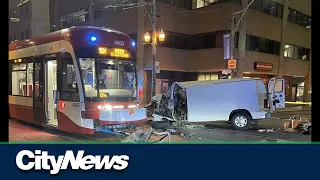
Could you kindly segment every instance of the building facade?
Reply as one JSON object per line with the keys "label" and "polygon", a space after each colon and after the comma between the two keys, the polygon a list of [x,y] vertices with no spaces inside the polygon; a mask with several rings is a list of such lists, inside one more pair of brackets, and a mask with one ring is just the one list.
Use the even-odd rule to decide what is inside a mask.
{"label": "building facade", "polygon": [[[255,0],[243,17],[237,29],[234,57],[238,62],[237,76],[245,78],[252,77],[261,77],[264,81],[272,77],[284,77],[286,81],[286,101],[311,101],[311,0]],[[158,43],[157,56],[161,70],[157,77],[157,92],[166,92],[171,83],[175,81],[210,80],[225,78],[223,73],[226,68],[224,45],[224,35],[230,32],[230,21],[233,13],[246,7],[252,0],[157,0],[157,29],[163,29],[167,36],[163,43]],[[151,6],[146,6],[148,14],[142,6],[133,9],[140,1],[132,0],[126,1],[133,6],[122,6],[119,1],[101,0],[50,0],[50,13],[51,31],[78,25],[87,25],[102,26],[116,29],[128,34],[137,41],[137,67],[139,74],[139,88],[143,90],[142,102],[149,103],[151,96],[152,62],[151,47],[142,43],[145,32],[151,32],[152,27],[148,16],[151,12]],[[239,22],[240,16],[235,16],[235,23]]]}
{"label": "building facade", "polygon": [[19,21],[13,21],[9,20],[9,42],[16,40],[24,40],[36,36],[48,33],[50,32],[49,4],[49,0],[44,1],[42,0],[9,0],[9,18],[15,18]]}

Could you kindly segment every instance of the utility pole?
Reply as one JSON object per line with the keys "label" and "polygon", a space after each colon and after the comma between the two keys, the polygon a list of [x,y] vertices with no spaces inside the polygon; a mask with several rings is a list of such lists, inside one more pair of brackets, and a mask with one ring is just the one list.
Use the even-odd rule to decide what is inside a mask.
{"label": "utility pole", "polygon": [[157,36],[156,21],[157,17],[156,12],[156,0],[153,0],[153,6],[152,22],[152,31],[153,29],[152,36],[152,77],[151,94],[151,99],[156,93],[156,89],[155,91],[156,85],[156,69],[155,69],[157,61],[156,47],[157,45]]}
{"label": "utility pole", "polygon": [[[235,33],[235,14],[232,14],[231,25],[231,32],[230,36],[231,40],[230,57],[230,59],[232,59],[233,61],[234,57],[234,47],[235,37],[234,39]],[[234,77],[234,70],[232,70],[231,73],[231,77]]]}
{"label": "utility pole", "polygon": [[89,0],[89,23],[88,21],[89,26],[93,26],[94,24],[94,11],[95,3],[94,5],[95,1],[93,0]]}
{"label": "utility pole", "polygon": [[235,14],[232,14],[231,21],[231,35],[230,33],[231,41],[231,46],[230,55],[230,59],[234,59],[234,41],[235,41],[234,37],[235,31],[234,33],[235,29],[235,26],[234,28],[235,22]]}
{"label": "utility pole", "polygon": [[[231,43],[230,58],[233,59],[234,59],[234,52],[235,36],[237,29],[243,17],[253,2],[254,4],[254,0],[250,0],[252,1],[243,9],[237,12],[233,13],[231,19],[232,17],[231,22],[231,33],[230,37],[231,39]],[[235,15],[240,14],[238,13],[242,13],[239,20],[236,25],[235,27]],[[234,70],[232,70],[232,77],[234,77],[235,73],[234,74]],[[237,66],[236,70],[238,68],[238,64]],[[238,62],[238,59],[235,61]]]}

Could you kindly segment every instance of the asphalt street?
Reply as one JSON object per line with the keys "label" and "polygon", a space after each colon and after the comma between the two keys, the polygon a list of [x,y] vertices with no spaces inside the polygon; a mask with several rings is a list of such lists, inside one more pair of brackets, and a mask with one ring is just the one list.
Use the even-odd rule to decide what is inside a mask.
{"label": "asphalt street", "polygon": [[[204,124],[204,128],[178,128],[186,138],[174,138],[174,141],[197,142],[249,142],[265,142],[269,141],[274,142],[276,141],[281,142],[291,141],[300,142],[309,142],[312,136],[286,132],[279,130],[283,127],[283,123],[289,118],[293,116],[300,117],[311,117],[311,110],[293,110],[291,111],[284,111],[275,113],[272,118],[260,121],[259,126],[244,132],[233,130],[230,124],[224,123],[212,123]],[[94,135],[79,135],[71,133],[67,133],[57,130],[49,128],[45,128],[29,124],[15,120],[9,120],[9,141],[12,142],[85,142],[118,142],[124,139],[124,137],[102,133],[97,133]],[[259,132],[258,129],[272,129],[272,132]],[[147,124],[143,129],[148,129]]]}
{"label": "asphalt street", "polygon": [[[243,132],[233,130],[230,124],[223,122],[205,123],[203,128],[188,128],[184,127],[178,128],[186,138],[177,137],[173,137],[174,141],[199,142],[210,142],[221,141],[228,142],[273,141],[297,141],[301,142],[310,141],[311,137],[308,135],[301,135],[303,134],[285,132],[281,130],[285,121],[294,116],[298,118],[301,117],[311,118],[311,108],[308,106],[292,106],[285,109],[279,110],[274,114],[273,114],[271,118],[259,121],[259,125],[247,131]],[[37,126],[11,119],[9,121],[9,141],[12,142],[82,142],[118,142],[124,139],[124,137],[117,135],[113,135],[102,133],[97,133],[93,135],[81,135],[63,132],[55,129]],[[271,129],[272,132],[259,132],[259,129]],[[147,124],[140,128],[146,130],[150,128]]]}

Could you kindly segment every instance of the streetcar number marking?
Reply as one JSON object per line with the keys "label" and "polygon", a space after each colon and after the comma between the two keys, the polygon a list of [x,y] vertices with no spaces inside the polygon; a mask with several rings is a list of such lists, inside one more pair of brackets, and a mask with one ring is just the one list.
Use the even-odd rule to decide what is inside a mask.
{"label": "streetcar number marking", "polygon": [[72,103],[73,107],[79,107],[79,103],[73,103],[73,105]]}

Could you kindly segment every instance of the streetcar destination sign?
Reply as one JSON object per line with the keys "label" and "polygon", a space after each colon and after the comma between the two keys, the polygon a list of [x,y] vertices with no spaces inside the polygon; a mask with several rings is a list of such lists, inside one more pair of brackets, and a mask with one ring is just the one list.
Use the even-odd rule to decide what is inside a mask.
{"label": "streetcar destination sign", "polygon": [[131,58],[131,55],[129,51],[125,49],[119,48],[111,48],[103,47],[99,47],[98,52],[101,55],[114,57],[123,58]]}

